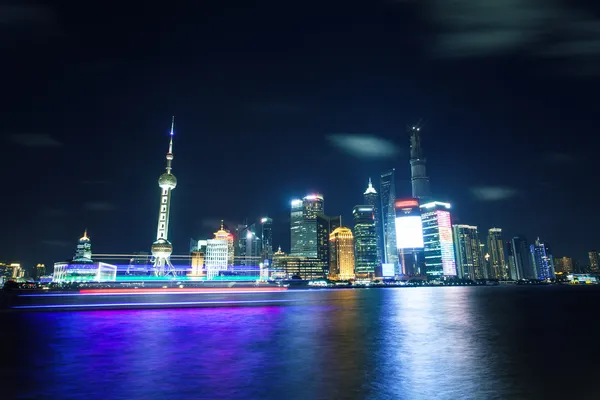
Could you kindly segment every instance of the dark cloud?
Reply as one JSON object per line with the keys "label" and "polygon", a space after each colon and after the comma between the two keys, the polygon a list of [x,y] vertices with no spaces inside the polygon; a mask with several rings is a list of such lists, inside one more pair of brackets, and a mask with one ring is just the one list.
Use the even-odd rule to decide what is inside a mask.
{"label": "dark cloud", "polygon": [[564,59],[597,58],[600,54],[600,19],[556,0],[432,0],[428,3],[431,18],[437,31],[436,38],[435,54],[442,57],[458,58],[465,57],[481,57],[525,51],[531,56],[544,58],[549,57],[556,57]]}
{"label": "dark cloud", "polygon": [[327,140],[334,146],[348,154],[358,158],[368,159],[387,158],[396,156],[399,152],[399,148],[393,143],[384,139],[369,135],[337,134],[327,135]]}
{"label": "dark cloud", "polygon": [[508,199],[513,197],[517,195],[518,191],[515,189],[507,187],[502,187],[490,186],[488,187],[475,187],[470,189],[471,193],[474,195],[477,200],[484,201],[498,201]]}
{"label": "dark cloud", "polygon": [[102,212],[113,211],[116,209],[116,206],[112,204],[107,202],[97,201],[93,201],[91,202],[86,202],[84,205],[84,209],[90,211],[98,211]]}
{"label": "dark cloud", "polygon": [[57,140],[48,134],[28,133],[20,133],[18,134],[9,134],[7,138],[10,141],[16,144],[27,147],[60,147],[63,145]]}
{"label": "dark cloud", "polygon": [[11,27],[39,25],[54,25],[57,21],[55,13],[50,8],[39,5],[15,5],[0,5],[0,27]]}

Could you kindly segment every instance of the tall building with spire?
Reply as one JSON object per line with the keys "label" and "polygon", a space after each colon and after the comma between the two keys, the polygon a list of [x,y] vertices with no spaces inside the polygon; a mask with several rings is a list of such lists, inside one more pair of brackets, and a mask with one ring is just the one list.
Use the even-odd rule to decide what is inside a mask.
{"label": "tall building with spire", "polygon": [[169,222],[172,190],[176,187],[177,181],[175,177],[171,172],[172,168],[173,152],[174,118],[173,117],[171,126],[169,148],[166,158],[166,171],[159,178],[158,183],[161,190],[157,231],[156,239],[151,248],[152,254],[154,258],[154,274],[157,276],[176,275],[175,270],[170,260],[173,248],[168,239]]}
{"label": "tall building with spire", "polygon": [[426,160],[423,153],[421,142],[420,126],[416,125],[409,128],[410,138],[410,157],[411,175],[412,197],[420,199],[422,203],[428,201],[431,195],[430,190],[430,182],[426,172]]}
{"label": "tall building with spire", "polygon": [[384,251],[383,247],[383,233],[381,221],[381,215],[379,203],[379,196],[375,189],[373,188],[371,178],[369,178],[369,182],[368,187],[364,193],[364,203],[373,207],[374,221],[374,226],[376,237],[377,266],[381,265],[383,258]]}
{"label": "tall building with spire", "polygon": [[76,250],[76,253],[73,259],[73,261],[81,262],[86,263],[92,263],[92,251],[90,238],[87,235],[87,229],[86,229],[83,236],[79,239]]}

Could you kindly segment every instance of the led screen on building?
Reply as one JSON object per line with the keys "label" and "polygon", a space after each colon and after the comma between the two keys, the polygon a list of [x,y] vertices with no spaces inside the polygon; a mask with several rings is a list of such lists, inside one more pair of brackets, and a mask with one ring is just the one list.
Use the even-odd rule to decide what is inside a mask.
{"label": "led screen on building", "polygon": [[382,276],[385,277],[391,277],[395,276],[394,264],[392,263],[383,263],[382,266]]}
{"label": "led screen on building", "polygon": [[418,199],[404,199],[395,202],[395,213],[396,243],[397,249],[417,249],[424,248],[422,222]]}
{"label": "led screen on building", "polygon": [[437,215],[441,253],[443,274],[446,276],[457,276],[454,254],[454,249],[452,233],[451,215],[448,211],[440,210],[436,211]]}
{"label": "led screen on building", "polygon": [[424,247],[422,227],[422,221],[420,216],[404,216],[400,217],[397,217],[395,222],[396,226],[396,231],[397,249],[415,249]]}

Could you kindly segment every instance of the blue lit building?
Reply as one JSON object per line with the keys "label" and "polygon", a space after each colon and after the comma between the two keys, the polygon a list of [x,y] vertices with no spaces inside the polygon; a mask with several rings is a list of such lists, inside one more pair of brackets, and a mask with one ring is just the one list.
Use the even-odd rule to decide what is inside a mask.
{"label": "blue lit building", "polygon": [[420,205],[423,230],[425,272],[428,278],[432,280],[438,280],[444,277],[456,277],[457,274],[454,250],[451,216],[449,210],[451,206],[449,203],[435,201]]}
{"label": "blue lit building", "polygon": [[555,274],[553,260],[552,256],[547,246],[543,243],[537,238],[534,244],[530,245],[530,250],[533,264],[538,280],[543,280],[555,279]]}

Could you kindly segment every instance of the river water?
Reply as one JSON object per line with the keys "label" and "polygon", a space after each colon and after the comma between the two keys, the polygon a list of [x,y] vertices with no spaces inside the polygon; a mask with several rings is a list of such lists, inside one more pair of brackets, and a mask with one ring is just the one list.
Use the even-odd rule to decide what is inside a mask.
{"label": "river water", "polygon": [[0,314],[2,399],[289,399],[599,399],[600,353],[600,287],[529,286],[506,287],[450,287],[304,291],[294,302],[265,306],[182,309],[7,313]]}

